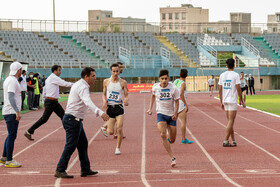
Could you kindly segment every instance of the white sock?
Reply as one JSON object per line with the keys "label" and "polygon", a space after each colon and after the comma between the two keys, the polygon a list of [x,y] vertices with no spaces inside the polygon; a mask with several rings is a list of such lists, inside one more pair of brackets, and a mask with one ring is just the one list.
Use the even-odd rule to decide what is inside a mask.
{"label": "white sock", "polygon": [[227,140],[223,142],[225,143],[223,144],[226,144],[230,142]]}

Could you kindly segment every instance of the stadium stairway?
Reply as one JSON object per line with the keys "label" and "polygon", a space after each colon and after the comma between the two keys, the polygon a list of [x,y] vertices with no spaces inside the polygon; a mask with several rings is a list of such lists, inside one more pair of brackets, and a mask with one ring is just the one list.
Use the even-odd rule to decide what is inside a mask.
{"label": "stadium stairway", "polygon": [[253,37],[253,38],[259,45],[269,56],[271,59],[275,59],[280,60],[280,58],[279,54],[272,49],[272,47],[270,47],[268,43],[264,40],[264,37]]}
{"label": "stadium stairway", "polygon": [[186,54],[180,49],[168,40],[166,36],[156,36],[157,39],[165,46],[174,53],[181,59],[185,62],[189,63],[191,67],[194,66],[196,66],[196,64],[192,62]]}

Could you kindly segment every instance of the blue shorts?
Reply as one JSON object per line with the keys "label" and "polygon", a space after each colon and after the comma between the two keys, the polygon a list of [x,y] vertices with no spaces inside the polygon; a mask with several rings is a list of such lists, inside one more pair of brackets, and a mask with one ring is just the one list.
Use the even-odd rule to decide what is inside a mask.
{"label": "blue shorts", "polygon": [[158,113],[157,116],[157,123],[160,122],[165,122],[169,125],[174,126],[176,126],[176,120],[172,120],[172,116],[168,116],[163,114]]}

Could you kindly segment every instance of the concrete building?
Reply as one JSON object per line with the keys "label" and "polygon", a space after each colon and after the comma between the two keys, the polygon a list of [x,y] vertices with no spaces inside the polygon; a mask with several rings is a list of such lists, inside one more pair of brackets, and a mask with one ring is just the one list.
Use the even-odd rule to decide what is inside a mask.
{"label": "concrete building", "polygon": [[276,13],[272,15],[268,15],[267,26],[267,30],[268,28],[267,32],[270,33],[280,33],[280,13]]}
{"label": "concrete building", "polygon": [[170,7],[160,8],[160,18],[161,32],[167,32],[194,33],[201,32],[201,24],[204,23],[208,23],[209,21],[209,10],[207,9],[203,9],[200,7],[193,7],[193,5],[189,4],[182,4],[181,7]]}
{"label": "concrete building", "polygon": [[159,26],[152,25],[147,23],[145,19],[133,18],[129,17],[127,18],[117,17],[113,17],[113,12],[111,11],[97,10],[89,10],[88,13],[88,19],[89,23],[88,27],[90,32],[151,32],[158,33],[159,31]]}
{"label": "concrete building", "polygon": [[230,13],[231,31],[231,33],[251,33],[251,13]]}
{"label": "concrete building", "polygon": [[12,21],[0,21],[0,30],[5,30],[9,31],[13,30],[12,25]]}

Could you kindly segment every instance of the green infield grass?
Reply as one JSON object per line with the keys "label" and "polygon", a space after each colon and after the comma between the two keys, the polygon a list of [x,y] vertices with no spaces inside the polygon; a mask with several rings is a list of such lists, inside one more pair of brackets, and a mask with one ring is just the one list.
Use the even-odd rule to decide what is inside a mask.
{"label": "green infield grass", "polygon": [[249,96],[250,95],[246,96],[246,106],[248,106],[254,108],[271,113],[275,114],[280,115],[280,95],[257,95]]}
{"label": "green infield grass", "polygon": [[[60,97],[58,101],[61,102],[68,100],[68,94],[60,94]],[[24,103],[24,106],[25,110],[21,111],[21,114],[27,113],[31,111],[32,110],[28,110],[27,101],[27,96]],[[2,108],[0,111],[1,112],[0,115],[0,120],[3,119],[4,119],[2,113]],[[43,107],[43,105],[44,104],[40,103],[40,107]]]}

